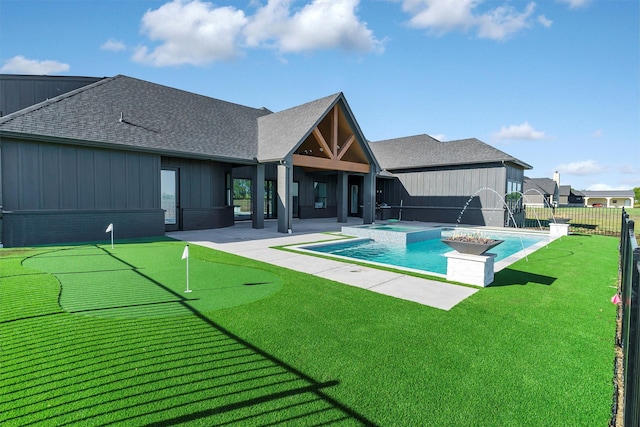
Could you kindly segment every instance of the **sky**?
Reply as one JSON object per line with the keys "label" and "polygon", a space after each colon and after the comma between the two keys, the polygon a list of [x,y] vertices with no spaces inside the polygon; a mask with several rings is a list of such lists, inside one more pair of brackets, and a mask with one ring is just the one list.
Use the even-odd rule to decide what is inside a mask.
{"label": "sky", "polygon": [[247,106],[279,111],[342,91],[365,137],[371,142],[426,133],[442,141],[474,137],[534,167],[524,173],[530,178],[552,178],[554,171],[560,172],[561,184],[580,190],[628,190],[640,186],[640,3],[636,0],[257,0],[232,1],[216,0],[0,0],[0,73],[104,77],[121,74]]}

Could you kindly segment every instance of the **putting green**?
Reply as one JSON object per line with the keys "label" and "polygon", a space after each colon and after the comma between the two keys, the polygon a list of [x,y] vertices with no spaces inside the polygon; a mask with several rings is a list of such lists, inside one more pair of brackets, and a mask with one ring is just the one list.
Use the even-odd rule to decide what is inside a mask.
{"label": "putting green", "polygon": [[189,283],[190,293],[186,293],[186,260],[181,260],[184,244],[173,242],[119,244],[113,249],[108,245],[73,247],[45,253],[28,258],[23,262],[26,267],[53,274],[60,282],[61,290],[59,301],[61,308],[71,313],[95,316],[118,317],[162,317],[192,314],[194,310],[205,312],[246,304],[272,295],[281,289],[283,281],[276,275],[263,270],[203,261],[190,255],[189,261]]}

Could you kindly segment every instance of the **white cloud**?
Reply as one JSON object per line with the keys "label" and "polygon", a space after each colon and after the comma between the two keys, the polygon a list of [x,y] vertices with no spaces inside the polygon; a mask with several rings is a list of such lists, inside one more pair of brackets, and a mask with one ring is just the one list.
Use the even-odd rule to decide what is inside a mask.
{"label": "white cloud", "polygon": [[360,0],[344,0],[340,1],[326,0],[316,0],[308,4],[290,18],[284,27],[284,31],[279,36],[279,48],[285,52],[296,52],[319,49],[339,48],[348,51],[361,52],[380,51],[382,47],[380,42],[375,39],[372,31],[368,29],[366,23],[360,21],[355,13]]}
{"label": "white cloud", "polygon": [[512,125],[508,127],[503,126],[500,131],[494,133],[493,138],[497,140],[539,140],[548,138],[545,132],[536,130],[526,121],[519,125]]}
{"label": "white cloud", "polygon": [[427,29],[439,35],[452,31],[460,31],[465,32],[474,29],[479,37],[497,40],[504,40],[514,33],[531,26],[531,19],[535,6],[534,2],[529,2],[522,13],[508,5],[502,5],[481,13],[476,10],[483,0],[402,0],[402,9],[411,15],[409,26]]}
{"label": "white cloud", "polygon": [[439,141],[445,141],[446,139],[446,135],[444,134],[437,134],[433,135],[429,135],[433,138]]}
{"label": "white cloud", "polygon": [[121,51],[126,49],[126,45],[121,41],[116,40],[112,39],[109,39],[99,47],[101,48],[99,49],[103,50],[116,52]]}
{"label": "white cloud", "polygon": [[186,64],[199,65],[217,61],[231,60],[239,56],[242,47],[264,47],[277,49],[281,52],[296,52],[336,48],[354,52],[382,52],[382,44],[356,15],[359,0],[315,0],[296,11],[291,11],[290,0],[269,0],[265,6],[258,7],[253,15],[249,16],[243,11],[232,7],[216,7],[211,3],[200,0],[173,0],[157,9],[148,11],[142,18],[142,31],[150,40],[160,43],[154,48],[143,45],[136,50],[133,60],[160,66]]}
{"label": "white cloud", "polygon": [[582,176],[601,173],[607,171],[607,167],[593,160],[584,160],[586,161],[573,162],[559,165],[556,169],[561,173],[564,174]]}
{"label": "white cloud", "polygon": [[520,13],[515,12],[513,8],[508,6],[501,6],[494,9],[477,17],[478,27],[478,35],[482,38],[487,38],[495,40],[502,40],[522,29],[530,27],[529,19],[535,8],[535,3],[529,3],[524,12]]}
{"label": "white cloud", "polygon": [[71,67],[67,64],[52,60],[42,60],[44,61],[29,59],[21,55],[19,55],[7,60],[6,60],[4,65],[0,68],[0,72],[5,73],[11,73],[35,75],[53,74],[68,71]]}
{"label": "white cloud", "polygon": [[575,8],[579,8],[586,5],[586,4],[590,2],[590,0],[556,0],[558,1],[566,4],[570,6],[568,7],[575,9]]}
{"label": "white cloud", "polygon": [[593,137],[596,138],[601,138],[603,135],[603,131],[599,129],[595,131],[594,130]]}
{"label": "white cloud", "polygon": [[136,50],[133,59],[138,62],[151,64],[157,66],[168,66],[184,64],[199,65],[220,60],[229,60],[238,56],[237,45],[242,29],[248,21],[243,12],[232,7],[225,7],[215,8],[210,2],[175,0],[155,10],[148,10],[143,17],[141,31],[153,41],[157,41],[161,44],[151,50],[145,46],[141,46]]}
{"label": "white cloud", "polygon": [[553,23],[554,22],[550,20],[543,15],[539,15],[537,19],[538,22],[542,25],[547,28],[551,27]]}
{"label": "white cloud", "polygon": [[601,183],[596,183],[598,184],[593,184],[588,186],[587,191],[614,191],[625,190],[629,190],[632,189],[626,186],[612,186],[607,184]]}

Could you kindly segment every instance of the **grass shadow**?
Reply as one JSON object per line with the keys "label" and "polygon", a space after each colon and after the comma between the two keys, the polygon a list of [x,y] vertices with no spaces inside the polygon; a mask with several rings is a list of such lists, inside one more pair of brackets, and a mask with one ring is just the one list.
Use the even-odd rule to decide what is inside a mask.
{"label": "grass shadow", "polygon": [[[211,425],[253,424],[264,425],[287,423],[317,425],[340,423],[363,425],[375,425],[372,421],[330,396],[327,390],[340,385],[337,379],[319,381],[223,327],[191,304],[194,300],[150,275],[151,266],[139,265],[125,254],[113,254],[104,249],[106,266],[124,265],[148,287],[157,287],[167,299],[123,306],[88,307],[75,312],[42,313],[0,323],[0,334],[11,339],[4,343],[0,364],[11,369],[10,375],[0,375],[0,424],[99,425],[172,425],[190,422]],[[158,316],[153,318],[127,317],[127,310],[138,310],[144,307],[158,310]],[[112,309],[122,316],[105,318],[90,314]],[[88,251],[92,271],[108,274],[109,268],[93,270],[98,257]],[[174,317],[163,311],[165,306],[177,306],[182,316]],[[241,282],[241,286],[265,285],[269,282],[254,281]],[[15,284],[15,292],[25,292],[24,300],[35,297]],[[72,272],[65,268],[58,279]]]}

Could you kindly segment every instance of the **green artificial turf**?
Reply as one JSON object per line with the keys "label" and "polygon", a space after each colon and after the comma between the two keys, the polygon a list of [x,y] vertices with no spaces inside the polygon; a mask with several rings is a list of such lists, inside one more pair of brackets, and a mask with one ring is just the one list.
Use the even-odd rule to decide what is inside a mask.
{"label": "green artificial turf", "polygon": [[0,425],[323,425],[421,425],[562,426],[607,425],[611,409],[616,307],[610,303],[617,281],[617,239],[598,236],[566,236],[496,274],[493,286],[479,291],[448,312],[192,245],[189,268],[191,293],[185,293],[185,261],[179,259],[184,245],[176,241],[109,245],[0,250]]}
{"label": "green artificial turf", "polygon": [[56,275],[60,283],[61,291],[59,300],[61,308],[69,312],[90,315],[124,317],[182,315],[194,310],[202,312],[243,304],[268,296],[281,288],[282,282],[278,276],[255,268],[245,268],[189,257],[189,287],[192,293],[186,293],[187,277],[186,260],[182,260],[183,244],[157,243],[149,244],[119,244],[112,249],[108,246],[88,246],[72,247],[33,256],[25,260],[24,266]]}

